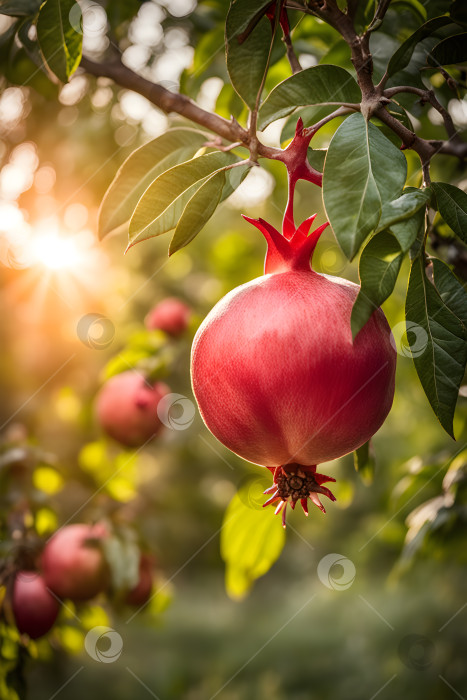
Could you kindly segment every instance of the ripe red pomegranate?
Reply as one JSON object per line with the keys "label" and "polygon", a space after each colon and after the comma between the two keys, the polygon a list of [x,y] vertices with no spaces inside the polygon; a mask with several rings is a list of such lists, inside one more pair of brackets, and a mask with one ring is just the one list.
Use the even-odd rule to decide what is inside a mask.
{"label": "ripe red pomegranate", "polygon": [[77,601],[89,600],[108,588],[110,577],[109,569],[100,545],[101,540],[109,535],[105,525],[99,524],[92,526],[84,524],[73,524],[58,530],[47,543],[43,551],[41,563],[43,576],[46,584],[59,598],[67,598]]}
{"label": "ripe red pomegranate", "polygon": [[101,426],[107,434],[122,444],[129,447],[137,447],[144,444],[160,432],[162,425],[157,413],[158,402],[171,391],[168,386],[160,381],[150,386],[138,372],[130,370],[117,375],[108,380],[99,393],[96,400],[96,411],[98,420]]}
{"label": "ripe red pomegranate", "polygon": [[392,405],[394,390],[396,354],[392,345],[390,329],[382,311],[378,308],[353,342],[350,323],[351,309],[360,287],[346,280],[314,272],[310,265],[310,256],[326,224],[307,236],[314,216],[289,233],[287,238],[262,219],[256,220],[245,218],[263,232],[268,244],[264,275],[231,291],[210,312],[195,336],[192,351],[192,384],[201,414],[209,430],[227,447],[248,461],[268,467],[274,473],[274,486],[266,491],[273,494],[267,503],[278,503],[276,512],[282,511],[284,525],[287,502],[294,508],[299,499],[306,513],[308,496],[324,512],[318,492],[334,500],[332,492],[321,484],[334,479],[316,473],[316,465],[342,456],[361,446],[380,428]]}
{"label": "ripe red pomegranate", "polygon": [[139,580],[136,586],[126,594],[125,602],[129,605],[140,607],[147,603],[151,596],[153,583],[153,558],[147,554],[142,554],[140,558],[139,569]]}
{"label": "ripe red pomegranate", "polygon": [[186,304],[175,298],[166,298],[158,304],[150,311],[145,320],[146,327],[150,330],[160,329],[170,335],[175,336],[181,335],[186,329],[190,320],[191,310]]}
{"label": "ripe red pomegranate", "polygon": [[46,634],[53,626],[58,616],[60,605],[48,589],[43,577],[33,571],[19,571],[16,576],[13,587],[12,602],[12,608],[17,628],[21,634],[28,634],[30,638],[36,639]]}

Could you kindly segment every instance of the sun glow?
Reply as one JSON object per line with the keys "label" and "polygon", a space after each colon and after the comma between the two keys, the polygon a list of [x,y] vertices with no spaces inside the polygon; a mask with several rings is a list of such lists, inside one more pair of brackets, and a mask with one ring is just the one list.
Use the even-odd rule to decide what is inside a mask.
{"label": "sun glow", "polygon": [[33,238],[31,252],[34,262],[40,263],[51,270],[60,270],[72,268],[78,265],[81,257],[79,248],[76,241],[72,238],[62,238],[56,232],[39,234]]}

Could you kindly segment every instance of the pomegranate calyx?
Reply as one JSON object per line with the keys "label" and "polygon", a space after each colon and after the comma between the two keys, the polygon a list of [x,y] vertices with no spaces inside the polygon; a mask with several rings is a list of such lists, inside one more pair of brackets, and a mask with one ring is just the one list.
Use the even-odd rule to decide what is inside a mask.
{"label": "pomegranate calyx", "polygon": [[290,239],[286,239],[280,232],[262,218],[254,219],[243,215],[244,219],[259,229],[266,239],[268,247],[265,263],[265,274],[270,274],[284,272],[292,270],[302,270],[309,271],[311,267],[311,256],[322,233],[328,225],[328,221],[307,235],[316,215],[314,214],[303,222],[294,232]]}
{"label": "pomegranate calyx", "polygon": [[286,527],[286,512],[289,502],[293,511],[299,500],[305,515],[308,515],[307,502],[309,498],[324,514],[326,510],[318,497],[318,493],[326,496],[333,501],[337,500],[332,492],[322,484],[326,482],[335,482],[334,478],[316,472],[316,466],[306,466],[293,463],[272,468],[268,467],[273,472],[274,478],[273,486],[265,490],[264,494],[273,494],[262,506],[276,505],[275,514],[282,512],[282,526]]}

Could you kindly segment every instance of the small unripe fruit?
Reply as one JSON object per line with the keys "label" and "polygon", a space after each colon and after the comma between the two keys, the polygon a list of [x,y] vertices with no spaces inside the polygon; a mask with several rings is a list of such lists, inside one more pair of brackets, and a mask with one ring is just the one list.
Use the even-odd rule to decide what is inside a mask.
{"label": "small unripe fruit", "polygon": [[148,330],[161,330],[172,336],[179,336],[185,331],[189,323],[191,312],[190,308],[186,304],[175,298],[166,298],[158,304],[150,311],[145,320],[145,324]]}
{"label": "small unripe fruit", "polygon": [[141,606],[148,602],[151,595],[153,583],[153,559],[150,555],[142,554],[140,558],[139,567],[139,580],[137,584],[126,596],[125,601],[128,605],[137,606]]}
{"label": "small unripe fruit", "polygon": [[108,536],[108,531],[102,524],[91,526],[84,524],[75,524],[64,527],[51,537],[44,549],[41,560],[43,577],[48,587],[60,598],[68,598],[75,601],[89,600],[108,588],[110,577],[109,568],[101,548],[100,542]]}
{"label": "small unripe fruit", "polygon": [[139,447],[158,434],[163,426],[158,416],[157,407],[161,399],[170,392],[169,387],[160,381],[150,386],[138,372],[130,370],[117,375],[108,380],[99,393],[96,400],[96,414],[100,425],[108,435],[123,445],[130,447]]}
{"label": "small unripe fruit", "polygon": [[60,606],[57,600],[48,589],[44,578],[34,571],[20,571],[16,576],[13,587],[12,602],[12,608],[17,628],[20,633],[29,635],[30,639],[36,639],[46,634],[53,626],[57,618]]}

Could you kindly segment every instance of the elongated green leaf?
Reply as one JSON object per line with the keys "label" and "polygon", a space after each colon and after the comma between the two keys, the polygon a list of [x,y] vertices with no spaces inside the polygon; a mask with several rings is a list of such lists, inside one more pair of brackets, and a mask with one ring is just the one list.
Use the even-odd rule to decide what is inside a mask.
{"label": "elongated green leaf", "polygon": [[397,222],[411,217],[413,214],[426,205],[430,198],[431,192],[429,188],[423,190],[419,190],[411,187],[410,191],[404,191],[402,195],[397,199],[387,203],[383,206],[381,215],[376,232],[382,231]]}
{"label": "elongated green leaf", "polygon": [[458,188],[450,184],[441,182],[434,182],[432,188],[436,197],[439,212],[443,218],[453,231],[467,244],[467,194]]}
{"label": "elongated green leaf", "polygon": [[362,243],[370,232],[374,231],[379,221],[383,205],[399,196],[405,183],[407,168],[405,157],[373,124],[367,123],[361,114],[354,114],[347,118],[336,131],[332,139],[326,156],[323,180],[323,198],[327,215],[340,246],[350,260],[354,257]]}
{"label": "elongated green leaf", "polygon": [[353,452],[354,460],[354,467],[361,477],[364,483],[368,485],[372,483],[374,478],[375,464],[375,460],[373,447],[371,441],[369,441]]}
{"label": "elongated green leaf", "polygon": [[458,280],[447,265],[437,258],[431,259],[433,275],[433,281],[444,303],[460,320],[467,329],[467,292],[464,286]]}
{"label": "elongated green leaf", "polygon": [[146,190],[139,201],[130,222],[130,247],[138,240],[144,240],[161,234],[174,228],[185,206],[196,190],[203,184],[203,180],[219,169],[238,162],[238,158],[229,153],[216,152],[196,157],[189,161],[173,167],[159,176]]}
{"label": "elongated green leaf", "polygon": [[467,33],[462,33],[444,39],[435,46],[427,57],[427,63],[434,66],[441,65],[445,65],[461,63],[467,61]]}
{"label": "elongated green leaf", "polygon": [[[423,238],[422,232],[424,231],[425,216],[425,212],[423,208],[421,208],[411,216],[411,217],[393,224],[388,228],[398,241],[401,248],[404,253],[408,251],[415,243],[419,235]],[[416,253],[413,253],[412,257],[416,257],[419,251],[418,248]]]}
{"label": "elongated green leaf", "polygon": [[[408,331],[418,334],[417,351],[412,353],[414,364],[425,393],[439,421],[448,434],[454,438],[453,429],[453,418],[460,384],[463,378],[467,356],[467,339],[466,328],[445,303],[436,289],[426,276],[423,255],[413,260],[409,281],[406,304],[406,318]],[[441,294],[446,290],[440,289]]]}
{"label": "elongated green leaf", "polygon": [[45,60],[51,71],[63,82],[67,82],[80,63],[82,50],[82,33],[78,32],[71,22],[70,18],[79,6],[72,0],[46,0],[40,10],[37,22],[37,36],[39,45]]}
{"label": "elongated green leaf", "polygon": [[23,17],[21,16],[31,17],[38,11],[41,4],[41,0],[0,0],[0,14],[17,17]]}
{"label": "elongated green leaf", "polygon": [[[285,533],[279,518],[275,515],[273,507],[261,508],[261,492],[264,488],[259,481],[244,487],[234,496],[225,513],[221,535],[221,555],[226,565],[226,581],[227,593],[234,598],[241,598],[245,596],[256,579],[265,574],[279,557],[285,543]],[[256,484],[258,492],[253,499],[248,491],[255,487]],[[248,505],[252,501],[254,505]]]}
{"label": "elongated green leaf", "polygon": [[351,322],[352,333],[354,338],[367,322],[373,313],[390,295],[394,288],[404,255],[396,238],[387,231],[383,231],[372,237],[363,250],[359,262],[359,272],[361,287],[352,309]]}
{"label": "elongated green leaf", "polygon": [[[264,17],[261,17],[262,11],[270,3],[266,2],[253,3],[249,0],[237,0],[231,6],[227,15],[225,41],[226,39],[226,59],[229,76],[234,88],[250,109],[254,109],[258,93],[266,68],[270,45],[272,37],[270,21]],[[248,36],[242,40],[242,34],[252,20],[259,15],[259,20]]]}
{"label": "elongated green leaf", "polygon": [[193,129],[183,128],[174,128],[137,149],[125,160],[104,196],[99,213],[98,227],[100,239],[129,221],[140,198],[149,185],[163,172],[178,164],[192,158],[209,136]]}
{"label": "elongated green leaf", "polygon": [[345,69],[331,65],[318,65],[302,71],[286,79],[274,88],[263,103],[259,111],[258,128],[262,129],[275,120],[288,115],[298,106],[311,105],[339,105],[343,103],[359,103],[361,99],[361,91],[353,77]]}
{"label": "elongated green leaf", "polygon": [[431,19],[416,30],[399,48],[393,55],[389,62],[387,72],[390,77],[399,71],[404,69],[409,63],[416,45],[421,41],[430,36],[443,27],[452,23],[452,19],[446,16],[442,16]]}
{"label": "elongated green leaf", "polygon": [[187,204],[177,224],[169,249],[169,255],[184,247],[195,238],[213,214],[219,203],[228,197],[242,181],[251,167],[243,166],[235,169],[218,171],[208,178],[204,182],[191,198]]}
{"label": "elongated green leaf", "polygon": [[399,5],[404,5],[411,9],[416,16],[421,19],[422,22],[426,22],[427,18],[427,12],[423,4],[417,0],[393,0],[392,3],[393,7]]}
{"label": "elongated green leaf", "polygon": [[192,197],[186,206],[175,230],[169,249],[169,255],[186,246],[199,232],[214,212],[219,202],[225,182],[225,171],[219,171],[208,178]]}

